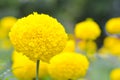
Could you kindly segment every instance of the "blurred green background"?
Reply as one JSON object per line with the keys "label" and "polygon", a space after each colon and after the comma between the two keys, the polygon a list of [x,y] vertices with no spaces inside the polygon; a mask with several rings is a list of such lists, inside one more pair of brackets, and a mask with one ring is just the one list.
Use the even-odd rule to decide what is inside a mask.
{"label": "blurred green background", "polygon": [[[104,28],[105,24],[107,20],[113,17],[119,17],[120,15],[120,0],[0,0],[0,18],[2,18],[6,16],[14,16],[18,18],[20,18],[26,16],[31,13],[36,12],[41,13],[45,13],[50,15],[56,18],[63,24],[66,29],[67,32],[70,33],[74,33],[74,28],[75,24],[86,19],[87,18],[92,18],[99,24],[102,31],[102,33],[101,35],[96,41],[99,48],[102,46],[103,42],[103,40],[107,35]],[[120,62],[114,58],[102,59],[98,57],[91,65],[92,65],[88,73],[91,74],[87,76],[87,80],[109,80],[109,71],[115,67],[119,67],[120,64],[116,64]],[[9,69],[11,65],[10,63],[11,63],[10,59],[11,59],[12,48],[8,49],[10,50],[6,50],[0,49],[0,80],[7,80],[9,79],[5,78],[7,76],[11,78],[10,80],[17,80],[12,76],[14,75],[10,74]],[[4,74],[7,74],[5,77]],[[114,63],[115,62],[117,63]]]}

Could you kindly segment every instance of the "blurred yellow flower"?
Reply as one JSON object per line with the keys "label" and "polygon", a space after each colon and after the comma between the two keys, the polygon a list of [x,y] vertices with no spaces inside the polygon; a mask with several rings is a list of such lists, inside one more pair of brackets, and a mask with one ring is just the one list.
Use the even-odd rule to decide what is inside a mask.
{"label": "blurred yellow flower", "polygon": [[66,45],[63,51],[66,52],[74,52],[75,50],[75,41],[73,40],[68,40]]}
{"label": "blurred yellow flower", "polygon": [[56,80],[75,80],[81,77],[85,76],[89,66],[89,62],[85,56],[81,54],[72,52],[64,52],[66,53],[62,53],[55,56],[50,60],[50,63],[48,67],[48,71],[52,78],[54,78]]}
{"label": "blurred yellow flower", "polygon": [[109,48],[110,48],[114,45],[119,43],[120,41],[118,38],[109,36],[105,38],[104,41],[104,47]]}
{"label": "blurred yellow flower", "polygon": [[[35,78],[36,74],[35,70],[36,72],[36,63],[28,59],[28,57],[27,57],[21,53],[19,53],[15,51],[12,56],[13,63],[12,66],[12,71],[15,76],[21,80],[30,80],[28,79],[33,80],[31,79]],[[40,61],[39,71],[40,69],[39,73],[39,77],[41,78],[48,75],[48,71],[47,68],[48,64],[42,61]]]}
{"label": "blurred yellow flower", "polygon": [[35,60],[39,60],[41,59],[43,61],[49,62],[50,58],[59,53],[63,50],[67,42],[67,35],[64,28],[56,19],[49,16],[50,15],[43,14],[33,13],[35,14],[31,14],[26,17],[23,18],[18,20],[14,26],[12,28],[10,34],[9,32],[10,39],[13,44],[15,48],[18,52],[22,52],[23,54],[27,56],[32,60],[37,61]]}
{"label": "blurred yellow flower", "polygon": [[0,38],[1,40],[6,38],[7,36],[8,38],[8,33],[5,29],[1,28],[0,29]]}
{"label": "blurred yellow flower", "polygon": [[81,22],[77,24],[76,23],[75,29],[75,33],[76,37],[84,40],[95,40],[96,38],[100,36],[101,31],[98,24],[92,20],[91,19],[87,19],[87,20]]}
{"label": "blurred yellow flower", "polygon": [[95,42],[90,40],[90,41],[81,40],[78,44],[79,49],[82,51],[84,51],[89,54],[89,53],[92,54],[96,52],[97,48],[97,46]]}
{"label": "blurred yellow flower", "polygon": [[120,34],[120,17],[115,17],[117,18],[112,18],[109,20],[107,22],[105,26],[106,26],[106,31],[111,34]]}
{"label": "blurred yellow flower", "polygon": [[112,70],[110,74],[110,80],[120,80],[120,68],[115,68],[117,69]]}
{"label": "blurred yellow flower", "polygon": [[11,16],[6,16],[8,17],[3,17],[0,22],[2,28],[7,29],[5,30],[10,30],[10,28],[14,25],[17,20],[15,17]]}
{"label": "blurred yellow flower", "polygon": [[106,37],[104,41],[104,45],[103,45],[109,52],[110,53],[113,55],[120,56],[120,39],[115,37]]}

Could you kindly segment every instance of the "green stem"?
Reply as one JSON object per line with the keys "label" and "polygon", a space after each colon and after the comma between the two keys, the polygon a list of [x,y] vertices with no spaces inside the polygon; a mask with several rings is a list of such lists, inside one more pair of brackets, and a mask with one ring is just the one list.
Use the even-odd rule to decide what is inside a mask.
{"label": "green stem", "polygon": [[37,60],[36,69],[36,80],[39,80],[39,66],[40,60]]}

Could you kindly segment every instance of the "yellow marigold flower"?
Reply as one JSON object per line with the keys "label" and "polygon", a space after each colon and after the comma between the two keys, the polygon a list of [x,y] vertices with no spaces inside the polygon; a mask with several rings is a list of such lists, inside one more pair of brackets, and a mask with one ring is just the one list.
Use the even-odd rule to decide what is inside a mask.
{"label": "yellow marigold flower", "polygon": [[112,70],[110,74],[110,80],[120,80],[120,68],[115,68],[117,69]]}
{"label": "yellow marigold flower", "polygon": [[115,37],[107,37],[106,39],[105,37],[104,43],[104,47],[113,55],[120,56],[120,39]]}
{"label": "yellow marigold flower", "polygon": [[100,36],[101,31],[98,24],[92,20],[91,19],[87,19],[87,20],[81,22],[77,24],[76,23],[75,29],[75,33],[76,37],[84,40],[92,40],[90,39],[94,40],[99,36]]}
{"label": "yellow marigold flower", "polygon": [[117,18],[111,18],[111,19],[107,21],[106,26],[106,31],[110,33],[111,34],[120,34],[120,17],[115,17]]}
{"label": "yellow marigold flower", "polygon": [[84,51],[91,54],[96,52],[97,48],[97,46],[95,42],[93,41],[85,41],[83,40],[79,42],[78,45],[78,46],[81,51]]}
{"label": "yellow marigold flower", "polygon": [[68,40],[66,45],[63,51],[66,52],[74,52],[75,50],[75,41],[73,40]]}
{"label": "yellow marigold flower", "polygon": [[[22,80],[26,80],[30,79],[33,80],[31,79],[35,78],[36,74],[35,75],[36,67],[36,63],[30,60],[28,60],[30,59],[21,53],[19,53],[15,51],[12,56],[13,63],[12,66],[12,71],[14,75],[18,78]],[[48,71],[47,68],[48,64],[42,61],[40,61],[39,71],[40,69],[39,73],[40,71],[39,76],[41,78],[47,75],[48,75]]]}
{"label": "yellow marigold flower", "polygon": [[48,67],[49,74],[55,79],[58,80],[75,80],[79,78],[80,77],[81,77],[85,76],[89,66],[89,63],[87,59],[84,55],[76,53],[70,52],[65,52],[67,53],[62,53],[55,56],[50,60],[50,63]]}
{"label": "yellow marigold flower", "polygon": [[50,15],[43,14],[33,13],[35,14],[31,14],[28,16],[18,20],[16,23],[12,28],[10,34],[9,34],[11,42],[12,42],[15,48],[18,52],[22,52],[23,54],[27,56],[32,60],[36,61],[37,60],[47,61],[48,62],[50,58],[59,53],[63,50],[66,44],[67,40],[67,35],[64,28],[56,19],[49,16]]}
{"label": "yellow marigold flower", "polygon": [[6,16],[8,17],[4,17],[2,18],[0,24],[1,22],[1,27],[7,29],[5,30],[10,30],[10,28],[14,25],[17,20],[15,17],[11,16]]}

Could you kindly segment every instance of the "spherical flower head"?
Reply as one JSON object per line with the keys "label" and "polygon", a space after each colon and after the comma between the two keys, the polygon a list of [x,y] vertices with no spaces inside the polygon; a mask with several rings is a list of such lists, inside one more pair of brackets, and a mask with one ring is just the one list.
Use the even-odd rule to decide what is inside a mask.
{"label": "spherical flower head", "polygon": [[120,34],[120,17],[115,17],[117,18],[112,18],[109,20],[107,22],[105,26],[106,26],[106,31],[111,34]]}
{"label": "spherical flower head", "polygon": [[40,60],[48,62],[50,58],[59,53],[63,50],[67,42],[67,35],[64,28],[56,19],[49,16],[50,15],[43,14],[33,13],[35,14],[31,14],[26,17],[19,19],[12,28],[10,34],[9,32],[10,39],[13,44],[15,48],[18,52],[22,52],[24,55],[28,56],[31,60],[36,61],[36,60]]}
{"label": "spherical flower head", "polygon": [[96,38],[100,36],[101,31],[98,24],[92,20],[91,19],[87,19],[87,20],[81,22],[77,24],[76,23],[75,29],[75,33],[76,37],[84,40],[95,40]]}
{"label": "spherical flower head", "polygon": [[74,52],[75,50],[75,41],[73,40],[68,40],[66,45],[63,51],[66,52]]}
{"label": "spherical flower head", "polygon": [[15,17],[11,16],[6,16],[8,17],[3,17],[0,22],[1,23],[1,27],[7,30],[11,30],[9,29],[14,25],[17,20]]}
{"label": "spherical flower head", "polygon": [[[36,67],[36,63],[34,61],[28,60],[30,59],[21,53],[19,53],[15,51],[12,56],[13,63],[12,66],[12,71],[15,76],[20,79],[22,80],[26,79],[25,80],[31,79],[32,80],[34,77],[35,79],[36,73],[35,75]],[[48,64],[42,61],[40,61],[39,71],[40,69],[39,74],[39,78],[41,78],[48,75],[48,71],[47,68]]]}
{"label": "spherical flower head", "polygon": [[110,80],[120,80],[120,68],[115,68],[117,69],[112,70],[110,74]]}
{"label": "spherical flower head", "polygon": [[55,56],[50,60],[50,65],[49,63],[48,69],[49,73],[51,76],[52,77],[56,80],[74,80],[80,78],[78,77],[82,77],[85,76],[89,66],[89,63],[87,59],[84,55],[78,53],[70,52],[64,52],[66,53],[62,53]]}

